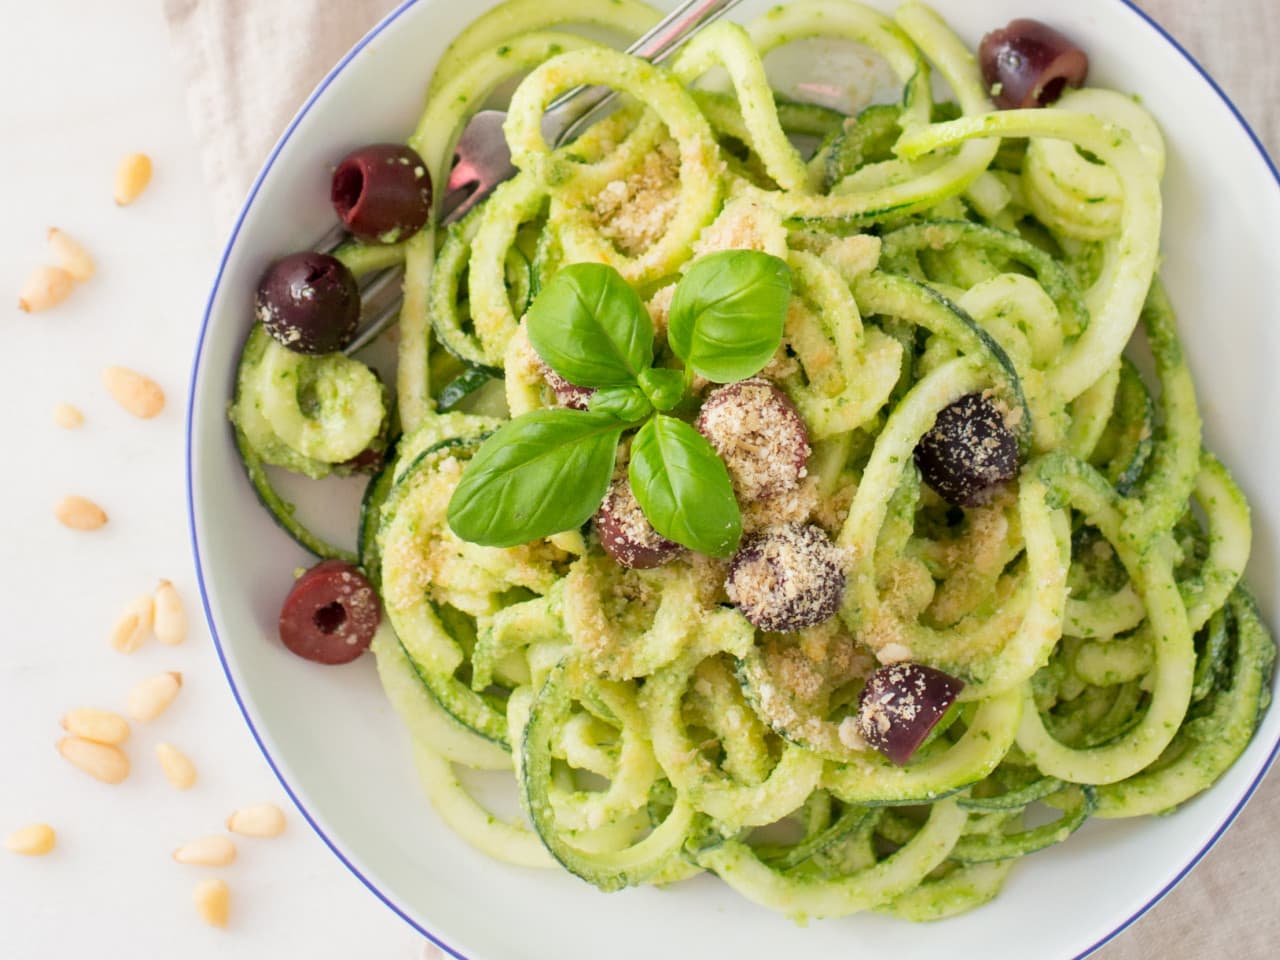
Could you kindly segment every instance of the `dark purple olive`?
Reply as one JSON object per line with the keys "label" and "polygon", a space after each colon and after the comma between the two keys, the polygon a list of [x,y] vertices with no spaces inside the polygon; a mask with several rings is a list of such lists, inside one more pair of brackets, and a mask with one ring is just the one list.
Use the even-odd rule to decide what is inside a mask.
{"label": "dark purple olive", "polygon": [[815,525],[792,523],[772,527],[747,537],[730,563],[726,589],[729,598],[748,621],[760,629],[777,632],[790,632],[821,623],[836,613],[842,601],[846,578],[843,552],[832,543],[823,529]]}
{"label": "dark purple olive", "polygon": [[805,474],[806,462],[811,452],[806,425],[790,399],[769,380],[758,377],[719,387],[712,391],[702,406],[695,427],[711,444],[727,467],[738,499],[744,503],[766,499],[794,489]]}
{"label": "dark purple olive", "polygon": [[386,450],[370,446],[349,460],[339,465],[358,473],[374,473],[385,464]]}
{"label": "dark purple olive", "polygon": [[685,548],[657,533],[644,515],[624,476],[613,483],[594,518],[594,525],[604,550],[622,567],[633,569],[651,569],[669,562],[683,553]]}
{"label": "dark purple olive", "polygon": [[261,278],[256,295],[256,314],[270,335],[285,347],[297,353],[316,355],[336,352],[350,343],[358,327],[360,318],[360,297],[357,283],[350,270],[336,258],[322,253],[308,251],[290,255],[274,263]]}
{"label": "dark purple olive", "polygon": [[544,379],[555,395],[558,402],[565,407],[577,410],[587,410],[590,399],[595,392],[593,388],[577,386],[566,380],[544,363],[540,361],[541,371]]}
{"label": "dark purple olive", "polygon": [[1062,34],[1040,21],[1023,18],[1013,20],[1004,28],[991,31],[980,41],[979,56],[982,73],[996,107],[1006,109],[1047,106],[1058,99],[1067,85],[1079,88],[1086,80],[1089,64],[1087,54]]}
{"label": "dark purple olive", "polygon": [[861,694],[856,722],[863,739],[897,765],[905,764],[945,714],[965,685],[963,681],[931,667],[910,661],[880,667],[871,674]]}
{"label": "dark purple olive", "polygon": [[430,214],[432,199],[432,184],[424,162],[416,152],[406,145],[388,143],[363,146],[349,153],[336,167],[331,184],[331,202],[348,231],[365,242],[395,243],[403,240],[422,229]]}
{"label": "dark purple olive", "polygon": [[1017,440],[994,402],[984,394],[972,393],[962,397],[939,412],[933,427],[923,436],[915,449],[915,460],[923,478],[945,501],[958,506],[977,506],[989,501],[999,488],[1017,475],[1019,468],[1019,452]]}
{"label": "dark purple olive", "polygon": [[344,664],[355,659],[368,648],[381,621],[381,609],[376,590],[357,568],[338,560],[327,560],[311,568],[297,580],[284,601],[279,618],[279,634],[282,642],[293,653],[305,659],[328,665]]}

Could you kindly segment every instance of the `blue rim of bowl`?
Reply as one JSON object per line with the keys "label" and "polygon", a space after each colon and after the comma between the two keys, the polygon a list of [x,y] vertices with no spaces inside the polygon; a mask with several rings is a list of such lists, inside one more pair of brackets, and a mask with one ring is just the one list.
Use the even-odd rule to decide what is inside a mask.
{"label": "blue rim of bowl", "polygon": [[[238,238],[246,216],[276,159],[296,128],[324,92],[358,54],[419,0],[405,0],[379,22],[330,70],[301,107],[272,150],[251,187],[222,254],[201,323],[189,387],[186,423],[186,474],[188,525],[203,610],[221,665],[237,705],[263,757],[288,796],[316,834],[348,870],[384,904],[429,941],[459,960],[467,958],[418,922],[379,888],[349,859],[313,817],[286,780],[255,725],[233,675],[211,611],[196,528],[193,488],[193,442],[195,393],[203,351],[213,309],[230,254]],[[1280,754],[1280,739],[1239,801],[1212,836],[1188,863],[1160,890],[1125,921],[1072,959],[1083,960],[1124,932],[1177,886],[1204,858],[1239,816]],[[1219,97],[1248,136],[1280,189],[1280,172],[1259,137],[1232,100],[1195,57],[1159,23],[1130,0],[1116,0],[1139,17],[1182,56]]]}

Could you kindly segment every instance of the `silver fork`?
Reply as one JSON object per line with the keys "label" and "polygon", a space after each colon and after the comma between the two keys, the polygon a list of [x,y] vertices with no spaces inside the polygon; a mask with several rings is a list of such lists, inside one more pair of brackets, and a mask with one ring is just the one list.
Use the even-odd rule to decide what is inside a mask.
{"label": "silver fork", "polygon": [[[484,110],[475,114],[463,131],[455,149],[454,162],[440,206],[438,223],[447,225],[459,219],[485,199],[498,185],[516,175],[502,127],[507,114],[500,110]],[[687,0],[628,48],[626,52],[660,65],[670,59],[691,36],[738,4],[742,0]],[[547,142],[554,147],[563,146],[613,109],[618,93],[608,87],[580,87],[571,90],[549,104],[541,126]],[[403,268],[393,267],[363,279],[361,285],[362,316],[367,321],[344,353],[350,356],[374,341],[397,317],[401,298],[400,283]],[[340,225],[324,237],[316,248],[331,253],[348,238]]]}

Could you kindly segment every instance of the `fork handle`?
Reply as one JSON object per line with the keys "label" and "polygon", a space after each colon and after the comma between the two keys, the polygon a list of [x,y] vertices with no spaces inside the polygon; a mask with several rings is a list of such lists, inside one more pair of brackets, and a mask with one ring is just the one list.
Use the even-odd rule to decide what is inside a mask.
{"label": "fork handle", "polygon": [[[635,42],[626,52],[660,65],[671,58],[693,34],[737,5],[742,0],[686,0]],[[543,122],[544,134],[553,146],[559,146],[571,139],[605,112],[618,95],[616,91],[603,87],[580,87],[565,94],[549,106]]]}
{"label": "fork handle", "polygon": [[741,0],[688,0],[664,18],[628,48],[627,52],[657,64],[663,63],[673,55],[693,33],[715,20],[738,4]]}

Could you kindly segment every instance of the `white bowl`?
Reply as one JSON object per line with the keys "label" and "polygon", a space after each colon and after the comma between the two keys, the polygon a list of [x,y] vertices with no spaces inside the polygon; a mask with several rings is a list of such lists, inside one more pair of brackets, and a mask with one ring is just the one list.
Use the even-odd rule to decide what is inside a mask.
{"label": "white bowl", "polygon": [[[1072,957],[1084,955],[1128,925],[1191,869],[1236,816],[1275,755],[1280,735],[1280,710],[1272,709],[1247,752],[1213,789],[1168,818],[1092,823],[1067,842],[1021,862],[994,903],[942,924],[912,925],[872,915],[800,926],[746,902],[709,877],[671,891],[633,890],[606,896],[569,875],[496,865],[464,844],[439,822],[416,783],[408,737],[381,694],[370,657],[342,669],[313,666],[290,655],[275,638],[276,615],[294,567],[308,560],[259,507],[237,460],[225,414],[239,348],[251,317],[251,294],[261,270],[274,255],[308,245],[333,223],[327,197],[328,166],[354,144],[404,138],[414,124],[433,64],[449,40],[492,1],[407,0],[341,61],[308,100],[267,161],[228,243],[205,318],[190,391],[188,473],[192,534],[206,610],[229,680],[252,731],[289,794],[321,837],[373,892],[410,923],[458,957],[645,958],[707,955],[752,958],[845,955],[854,943],[861,956]],[[1081,40],[1091,56],[1093,82],[1140,94],[1164,128],[1169,147],[1163,268],[1200,391],[1209,444],[1235,472],[1253,503],[1257,537],[1248,578],[1274,624],[1280,525],[1280,442],[1259,420],[1280,407],[1280,329],[1273,321],[1280,285],[1272,244],[1280,219],[1280,176],[1229,101],[1188,55],[1137,9],[1120,0],[936,0],[937,8],[972,46],[986,30],[1018,16],[1039,16]],[[740,15],[751,16],[765,4],[747,2]]]}

